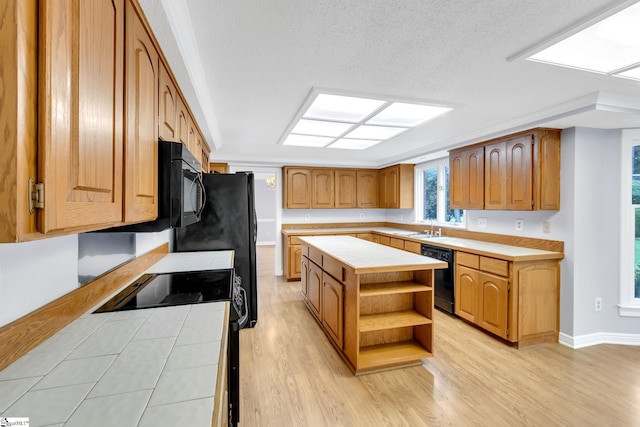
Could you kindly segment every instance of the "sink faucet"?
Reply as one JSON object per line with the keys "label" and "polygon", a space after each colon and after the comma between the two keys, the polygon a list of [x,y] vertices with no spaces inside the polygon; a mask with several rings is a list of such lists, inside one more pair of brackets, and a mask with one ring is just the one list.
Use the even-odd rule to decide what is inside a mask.
{"label": "sink faucet", "polygon": [[434,237],[440,237],[441,235],[441,228],[439,227],[437,231],[434,231],[436,232],[431,235]]}

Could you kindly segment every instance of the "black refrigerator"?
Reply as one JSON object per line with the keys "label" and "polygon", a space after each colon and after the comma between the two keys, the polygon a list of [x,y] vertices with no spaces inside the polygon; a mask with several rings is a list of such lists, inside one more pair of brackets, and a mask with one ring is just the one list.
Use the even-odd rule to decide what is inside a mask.
{"label": "black refrigerator", "polygon": [[256,246],[257,224],[255,209],[254,186],[254,175],[250,172],[239,172],[234,174],[202,173],[206,199],[200,221],[187,227],[174,228],[174,252],[234,250],[234,266],[236,274],[240,279],[247,296],[248,318],[245,327],[255,327],[257,320]]}

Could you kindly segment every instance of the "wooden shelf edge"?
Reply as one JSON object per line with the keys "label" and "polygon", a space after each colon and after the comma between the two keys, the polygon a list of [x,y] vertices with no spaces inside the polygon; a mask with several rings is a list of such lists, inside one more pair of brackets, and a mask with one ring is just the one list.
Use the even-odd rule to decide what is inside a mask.
{"label": "wooden shelf edge", "polygon": [[360,295],[365,297],[372,296],[421,292],[428,292],[434,289],[430,286],[414,282],[387,282],[385,283],[375,283],[361,284],[360,289]]}
{"label": "wooden shelf edge", "polygon": [[413,341],[406,341],[396,343],[377,345],[360,348],[358,360],[357,372],[360,373],[367,371],[379,370],[396,366],[416,364],[422,359],[432,356],[432,353],[423,348],[417,343]]}
{"label": "wooden shelf edge", "polygon": [[415,311],[402,311],[400,312],[395,312],[379,313],[366,315],[362,315],[359,320],[359,332],[367,332],[390,329],[423,325],[431,324],[433,320]]}

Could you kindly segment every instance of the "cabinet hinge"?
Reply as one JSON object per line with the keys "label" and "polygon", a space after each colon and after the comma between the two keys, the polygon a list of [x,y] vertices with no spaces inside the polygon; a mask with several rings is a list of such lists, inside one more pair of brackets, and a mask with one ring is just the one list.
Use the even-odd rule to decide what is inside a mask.
{"label": "cabinet hinge", "polygon": [[511,288],[510,284],[507,284],[507,291],[510,292]]}
{"label": "cabinet hinge", "polygon": [[531,206],[534,206],[534,201],[532,198],[531,202]]}
{"label": "cabinet hinge", "polygon": [[507,327],[506,332],[506,333],[507,338],[510,334],[510,331]]}
{"label": "cabinet hinge", "polygon": [[44,183],[35,183],[34,178],[29,178],[28,184],[29,198],[29,212],[31,215],[34,211],[34,209],[44,209]]}

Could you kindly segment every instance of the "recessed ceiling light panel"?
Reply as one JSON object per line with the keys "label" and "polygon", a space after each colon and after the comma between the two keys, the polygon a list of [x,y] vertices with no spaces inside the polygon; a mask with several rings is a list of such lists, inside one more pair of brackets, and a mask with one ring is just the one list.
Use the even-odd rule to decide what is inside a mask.
{"label": "recessed ceiling light panel", "polygon": [[367,124],[413,127],[445,113],[451,110],[451,108],[435,106],[395,102],[367,121]]}
{"label": "recessed ceiling light panel", "polygon": [[388,127],[382,126],[372,126],[362,125],[352,131],[344,136],[347,138],[361,139],[384,140],[392,138],[405,131],[409,128]]}
{"label": "recessed ceiling light panel", "polygon": [[284,140],[283,145],[297,146],[310,147],[325,147],[336,138],[327,137],[313,136],[303,135],[291,134]]}
{"label": "recessed ceiling light panel", "polygon": [[360,139],[350,139],[345,138],[337,140],[327,148],[347,149],[356,150],[361,150],[366,149],[378,144],[383,141],[378,140]]}
{"label": "recessed ceiling light panel", "polygon": [[310,118],[322,120],[330,120],[356,123],[362,120],[371,114],[383,105],[385,101],[379,100],[345,96],[325,94],[319,94],[304,114],[303,118]]}
{"label": "recessed ceiling light panel", "polygon": [[292,130],[291,133],[297,134],[314,135],[318,136],[337,137],[347,132],[354,124],[317,120],[301,119]]}
{"label": "recessed ceiling light panel", "polygon": [[640,62],[640,3],[637,3],[529,57],[531,60],[590,71],[609,74],[621,69]]}

